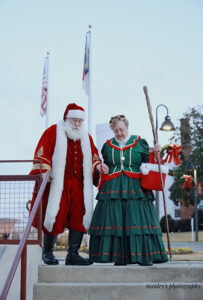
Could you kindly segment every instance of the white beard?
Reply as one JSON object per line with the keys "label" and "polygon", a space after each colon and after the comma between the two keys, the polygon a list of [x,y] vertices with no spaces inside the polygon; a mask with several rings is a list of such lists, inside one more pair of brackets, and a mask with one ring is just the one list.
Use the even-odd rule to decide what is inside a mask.
{"label": "white beard", "polygon": [[79,140],[84,136],[84,131],[85,133],[83,122],[79,128],[74,128],[70,123],[68,119],[66,119],[64,123],[65,131],[67,135],[67,137],[74,141]]}

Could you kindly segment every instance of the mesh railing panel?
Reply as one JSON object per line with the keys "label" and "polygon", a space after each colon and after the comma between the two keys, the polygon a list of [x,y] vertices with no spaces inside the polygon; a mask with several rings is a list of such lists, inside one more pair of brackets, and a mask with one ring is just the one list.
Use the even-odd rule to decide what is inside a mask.
{"label": "mesh railing panel", "polygon": [[[35,184],[35,180],[22,180],[8,181],[0,180],[0,242],[3,240],[20,240],[24,231],[28,221],[30,202],[32,198]],[[37,230],[32,227],[28,238],[30,240],[37,240],[38,236],[37,235]],[[34,191],[37,192],[37,189]]]}

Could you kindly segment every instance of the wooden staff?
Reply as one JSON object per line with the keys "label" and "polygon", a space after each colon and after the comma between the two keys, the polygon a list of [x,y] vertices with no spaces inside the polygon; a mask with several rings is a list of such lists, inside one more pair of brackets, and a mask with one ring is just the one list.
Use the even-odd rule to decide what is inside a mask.
{"label": "wooden staff", "polygon": [[[166,201],[165,194],[163,181],[161,169],[160,158],[159,154],[157,155],[158,167],[161,181],[163,200],[164,206],[164,210],[166,223],[167,239],[169,255],[170,255],[170,260],[172,260],[172,256],[170,244],[169,233],[168,219],[167,216]],[[143,88],[146,98],[147,106],[150,120],[152,128],[152,131],[154,139],[154,144],[157,144],[157,136],[155,131],[153,118],[151,104],[150,105],[150,100],[148,94],[148,90],[146,86],[143,87]]]}

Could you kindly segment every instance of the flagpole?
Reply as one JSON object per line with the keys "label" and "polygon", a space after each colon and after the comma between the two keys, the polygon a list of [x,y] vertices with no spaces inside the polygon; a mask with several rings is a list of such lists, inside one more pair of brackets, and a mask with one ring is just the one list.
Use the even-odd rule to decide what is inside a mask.
{"label": "flagpole", "polygon": [[47,97],[46,112],[46,129],[48,128],[49,114],[49,100],[48,102],[49,98],[48,100],[49,96],[48,98],[49,94],[49,54],[51,53],[47,52],[47,57],[46,55],[47,63]]}
{"label": "flagpole", "polygon": [[92,134],[92,79],[91,81],[92,66],[91,61],[92,63],[91,54],[91,30],[92,26],[90,25],[88,26],[90,30],[88,31],[89,37],[89,72],[88,77],[89,75],[88,86],[88,131],[91,136]]}

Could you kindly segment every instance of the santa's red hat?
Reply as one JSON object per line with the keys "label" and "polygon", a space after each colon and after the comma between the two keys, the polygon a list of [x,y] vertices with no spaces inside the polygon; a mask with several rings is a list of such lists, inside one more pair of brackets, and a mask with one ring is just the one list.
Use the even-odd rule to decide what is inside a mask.
{"label": "santa's red hat", "polygon": [[76,118],[83,119],[84,121],[85,117],[85,110],[81,107],[74,103],[69,103],[65,111],[63,119],[64,121],[68,118]]}

